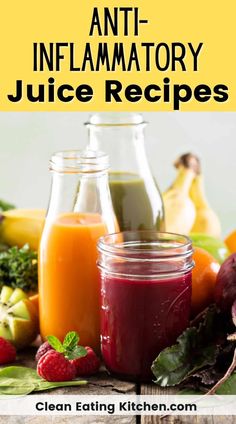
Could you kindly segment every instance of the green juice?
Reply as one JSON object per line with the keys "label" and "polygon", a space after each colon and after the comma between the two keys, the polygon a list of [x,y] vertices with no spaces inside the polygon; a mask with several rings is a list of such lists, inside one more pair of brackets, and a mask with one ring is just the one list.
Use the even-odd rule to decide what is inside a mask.
{"label": "green juice", "polygon": [[113,206],[119,225],[120,231],[137,230],[154,230],[152,229],[163,231],[164,229],[164,222],[163,209],[161,200],[161,196],[158,200],[159,195],[156,187],[155,194],[157,194],[157,199],[152,199],[149,195],[143,179],[141,179],[137,174],[118,172],[111,172],[109,175],[109,184],[112,198]]}

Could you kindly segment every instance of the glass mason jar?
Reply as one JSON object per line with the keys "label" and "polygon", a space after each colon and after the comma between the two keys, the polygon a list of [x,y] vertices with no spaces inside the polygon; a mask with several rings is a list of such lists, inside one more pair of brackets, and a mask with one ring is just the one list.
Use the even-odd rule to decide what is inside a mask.
{"label": "glass mason jar", "polygon": [[151,366],[153,361],[164,348],[173,344],[178,336],[185,330],[189,323],[191,300],[191,271],[193,267],[192,253],[193,253],[191,241],[186,237],[175,234],[144,231],[145,232],[133,232],[119,233],[102,237],[98,242],[99,257],[98,264],[100,272],[101,286],[101,349],[106,367],[112,374],[129,380],[148,381],[152,379]]}
{"label": "glass mason jar", "polygon": [[109,182],[114,210],[118,221],[119,226],[121,231],[128,230],[159,230],[164,231],[164,217],[162,197],[150,169],[145,150],[144,139],[144,129],[146,125],[141,115],[129,113],[99,113],[91,116],[89,123],[84,124],[88,127],[89,137],[88,149],[97,150],[101,149],[109,154],[111,168],[109,174]]}
{"label": "glass mason jar", "polygon": [[44,340],[47,335],[53,334],[62,340],[68,331],[78,331],[81,344],[91,346],[98,351],[100,346],[99,335],[99,323],[100,319],[99,302],[100,294],[98,272],[96,264],[97,258],[96,244],[99,237],[115,231],[116,226],[108,182],[108,156],[100,152],[84,151],[66,151],[53,154],[50,163],[50,169],[53,174],[50,201],[40,246],[39,259],[40,328],[41,335]]}

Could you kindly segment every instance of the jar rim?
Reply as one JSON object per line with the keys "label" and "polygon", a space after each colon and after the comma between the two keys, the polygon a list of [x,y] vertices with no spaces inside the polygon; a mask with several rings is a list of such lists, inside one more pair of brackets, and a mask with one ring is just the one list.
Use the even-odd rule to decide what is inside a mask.
{"label": "jar rim", "polygon": [[[160,232],[152,230],[141,230],[137,231],[126,231],[105,235],[98,240],[98,248],[99,252],[115,257],[119,257],[123,259],[134,261],[148,261],[152,262],[158,260],[164,260],[176,258],[186,258],[192,256],[193,252],[192,243],[190,238],[184,235],[167,232]],[[148,249],[148,245],[150,245],[151,249]]]}
{"label": "jar rim", "polygon": [[49,169],[56,172],[61,173],[91,173],[104,171],[109,169],[109,156],[105,153],[101,151],[96,151],[88,149],[83,150],[66,150],[55,152],[52,156],[49,163]]}
{"label": "jar rim", "polygon": [[141,126],[146,126],[147,122],[143,119],[143,117],[141,113],[132,113],[122,112],[124,113],[116,112],[100,112],[95,114],[91,115],[88,121],[84,123],[85,126],[90,127],[118,127]]}

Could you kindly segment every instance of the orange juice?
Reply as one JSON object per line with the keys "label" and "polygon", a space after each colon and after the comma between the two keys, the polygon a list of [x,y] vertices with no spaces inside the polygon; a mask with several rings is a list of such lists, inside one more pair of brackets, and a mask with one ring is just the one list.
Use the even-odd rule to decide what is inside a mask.
{"label": "orange juice", "polygon": [[107,229],[99,214],[68,213],[59,215],[56,220],[46,225],[43,235],[40,248],[39,282],[40,328],[42,338],[52,334],[62,340],[68,331],[77,331],[80,336],[80,344],[88,345],[99,351],[99,285],[98,272],[96,264],[97,256],[96,244],[99,237],[107,233]]}

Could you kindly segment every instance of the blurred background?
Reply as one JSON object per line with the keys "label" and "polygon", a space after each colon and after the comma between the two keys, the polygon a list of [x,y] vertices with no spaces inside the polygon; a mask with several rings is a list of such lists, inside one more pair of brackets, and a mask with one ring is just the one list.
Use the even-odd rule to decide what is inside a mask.
{"label": "blurred background", "polygon": [[[215,211],[219,214],[225,235],[236,227],[236,113],[186,113],[182,112],[166,113],[143,113],[144,119],[150,123],[146,129],[146,145],[147,153],[152,170],[161,190],[164,191],[172,182],[175,176],[175,170],[172,164],[180,154],[190,152],[196,153],[201,158],[208,200]],[[47,207],[50,188],[50,175],[48,171],[48,162],[52,153],[59,150],[85,147],[87,140],[87,131],[83,124],[89,119],[89,113],[52,113],[1,113],[0,115],[0,198],[13,203],[18,207],[35,208]]]}

